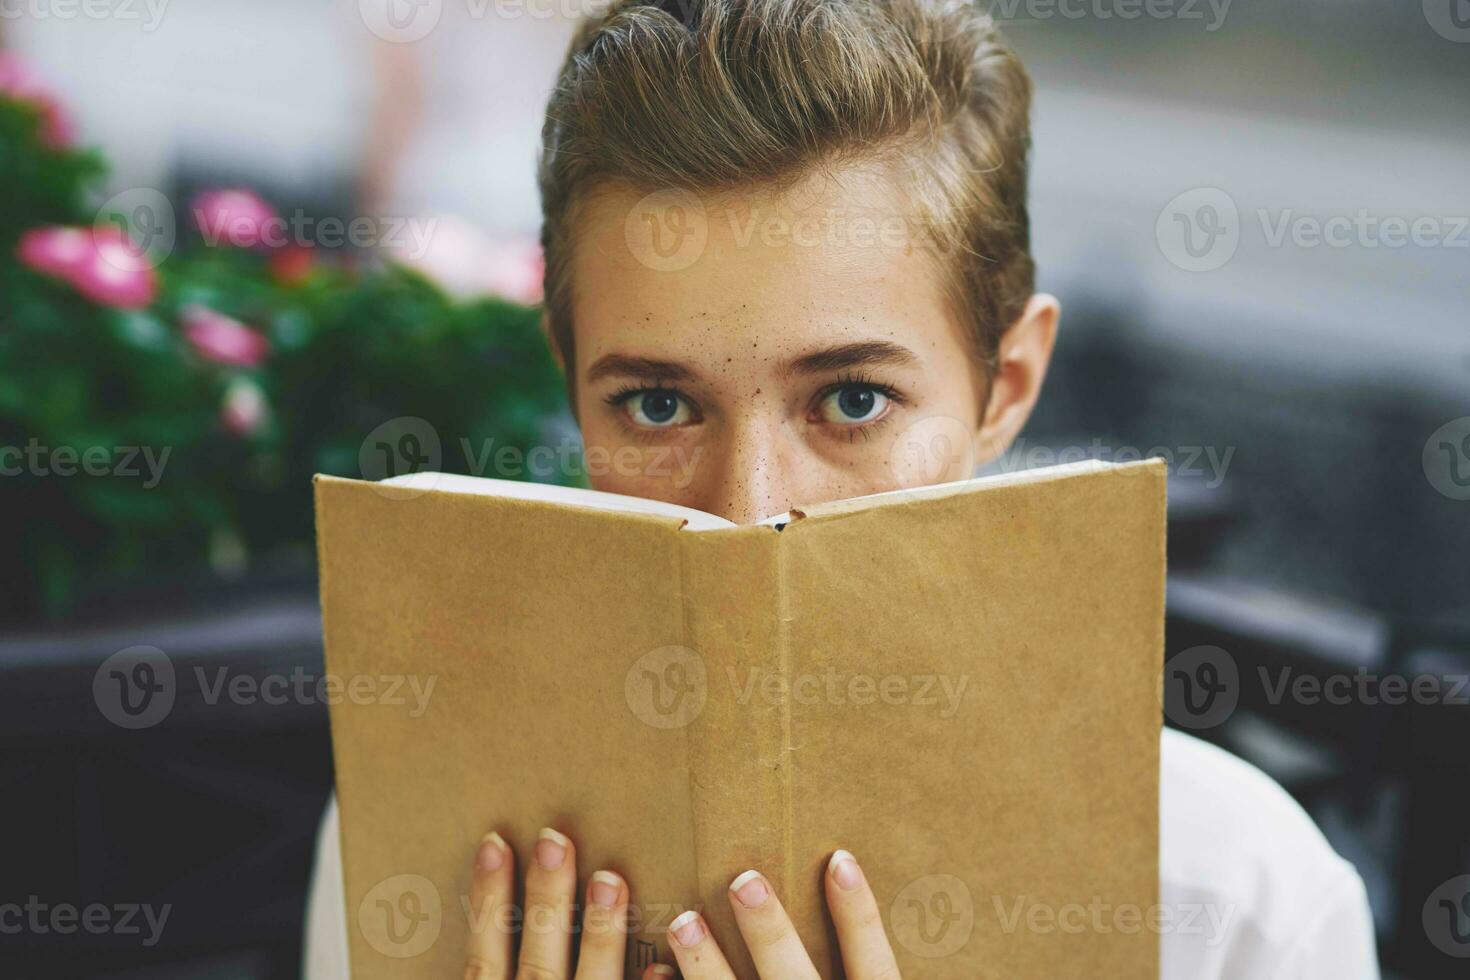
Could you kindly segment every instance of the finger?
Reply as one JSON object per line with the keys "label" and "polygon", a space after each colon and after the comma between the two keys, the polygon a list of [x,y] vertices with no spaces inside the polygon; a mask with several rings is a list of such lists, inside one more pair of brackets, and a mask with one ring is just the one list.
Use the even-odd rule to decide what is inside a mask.
{"label": "finger", "polygon": [[851,980],[893,980],[899,976],[896,960],[875,898],[862,870],[850,852],[838,849],[831,858],[825,877],[827,899],[837,933],[846,975]]}
{"label": "finger", "polygon": [[576,974],[577,980],[622,980],[626,946],[629,889],[621,877],[609,871],[596,871],[588,883]]}
{"label": "finger", "polygon": [[751,870],[740,875],[730,884],[730,901],[739,927],[760,976],[765,980],[817,980],[818,974],[788,916],[767,879],[757,871]]}
{"label": "finger", "polygon": [[671,980],[675,975],[675,971],[674,967],[664,964],[652,964],[646,968],[641,976],[641,980]]}
{"label": "finger", "polygon": [[735,976],[724,956],[710,934],[706,923],[697,912],[689,909],[673,920],[669,927],[670,943],[684,980],[735,980]]}
{"label": "finger", "polygon": [[498,832],[485,835],[476,852],[471,879],[471,908],[470,929],[464,974],[465,980],[510,980],[512,961],[512,936],[506,917],[514,898],[514,856]]}
{"label": "finger", "polygon": [[534,848],[526,876],[525,910],[517,975],[538,980],[565,980],[570,974],[573,905],[576,885],[575,850],[569,838],[550,828],[543,828]]}

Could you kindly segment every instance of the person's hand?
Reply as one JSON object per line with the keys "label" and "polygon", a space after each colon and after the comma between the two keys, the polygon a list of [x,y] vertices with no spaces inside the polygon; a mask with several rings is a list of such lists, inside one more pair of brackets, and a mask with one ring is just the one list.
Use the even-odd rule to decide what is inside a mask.
{"label": "person's hand", "polygon": [[[471,889],[471,926],[464,978],[472,980],[622,980],[628,925],[629,884],[611,871],[596,871],[589,881],[584,904],[576,969],[572,972],[576,880],[575,846],[566,836],[548,828],[540,833],[525,878],[524,915],[515,913],[515,857],[499,834],[488,834],[476,852]],[[900,976],[875,899],[856,860],[846,850],[834,853],[825,876],[825,888],[848,980],[896,980]],[[815,980],[819,975],[768,880],[753,869],[734,878],[728,896],[739,928],[762,980]],[[702,917],[692,909],[678,916],[669,926],[670,944],[685,980],[734,980],[735,975]],[[646,968],[640,980],[670,980],[674,968],[659,963]],[[521,932],[520,952],[515,951],[514,932]]]}
{"label": "person's hand", "polygon": [[[850,853],[839,849],[832,857],[824,877],[826,896],[839,940],[847,980],[898,980],[900,975],[874,896],[858,864]],[[762,980],[816,980],[818,973],[769,881],[755,869],[740,874],[731,884],[728,896],[743,938]],[[734,980],[735,975],[700,915],[692,910],[679,915],[669,926],[670,943],[685,980]]]}

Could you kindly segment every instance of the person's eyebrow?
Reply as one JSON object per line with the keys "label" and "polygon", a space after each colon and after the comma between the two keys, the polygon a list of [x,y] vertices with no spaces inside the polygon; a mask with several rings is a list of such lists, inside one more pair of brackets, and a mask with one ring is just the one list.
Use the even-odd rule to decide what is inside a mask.
{"label": "person's eyebrow", "polygon": [[865,341],[834,346],[809,353],[795,359],[786,365],[785,371],[798,374],[810,374],[825,373],[855,367],[880,364],[894,366],[916,364],[919,359],[913,351],[898,344],[886,341]]}
{"label": "person's eyebrow", "polygon": [[689,381],[695,378],[694,372],[684,365],[677,362],[618,354],[608,354],[596,360],[588,369],[586,382],[591,383],[607,377],[629,377],[653,381]]}

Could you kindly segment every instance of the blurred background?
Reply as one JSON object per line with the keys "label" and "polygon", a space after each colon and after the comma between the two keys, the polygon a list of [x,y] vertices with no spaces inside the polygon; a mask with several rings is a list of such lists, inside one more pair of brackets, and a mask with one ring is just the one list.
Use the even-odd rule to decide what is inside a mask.
{"label": "blurred background", "polygon": [[[414,467],[473,471],[463,445],[553,445],[576,437],[536,329],[540,282],[534,161],[542,108],[580,1],[366,0],[32,0],[0,7],[0,631],[0,784],[6,792],[0,904],[170,908],[165,928],[25,931],[0,938],[0,977],[297,977],[305,889],[332,768],[325,706],[313,698],[221,699],[213,682],[321,676],[309,487],[314,471],[377,478]],[[1463,977],[1470,946],[1470,237],[1470,4],[1462,0],[1176,0],[998,0],[990,7],[1037,80],[1031,219],[1041,282],[1067,311],[1049,391],[1020,444],[992,469],[1160,454],[1171,464],[1167,720],[1261,765],[1297,797],[1368,883],[1386,976]],[[109,659],[142,647],[164,651],[171,676],[134,675],[170,690],[162,713],[104,695]],[[1187,696],[1190,679],[1219,692],[1204,708]]]}

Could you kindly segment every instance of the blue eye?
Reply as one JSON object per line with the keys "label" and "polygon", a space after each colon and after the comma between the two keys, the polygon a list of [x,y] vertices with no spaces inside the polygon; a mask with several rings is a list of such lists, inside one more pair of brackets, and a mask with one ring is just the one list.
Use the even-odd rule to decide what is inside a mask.
{"label": "blue eye", "polygon": [[847,425],[871,421],[885,413],[890,401],[889,396],[870,385],[844,385],[826,394],[822,401],[820,411],[823,420],[836,424]]}
{"label": "blue eye", "polygon": [[657,424],[664,424],[674,418],[678,408],[678,401],[677,396],[662,392],[644,394],[641,399],[641,408],[644,415],[650,422]]}
{"label": "blue eye", "polygon": [[686,402],[676,392],[656,389],[634,394],[624,402],[624,409],[632,422],[637,425],[650,428],[663,428],[688,423],[692,414]]}
{"label": "blue eye", "polygon": [[871,414],[876,403],[876,393],[870,389],[844,389],[838,393],[837,406],[846,417],[856,420],[861,420]]}

